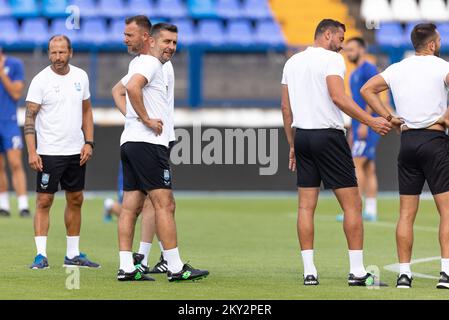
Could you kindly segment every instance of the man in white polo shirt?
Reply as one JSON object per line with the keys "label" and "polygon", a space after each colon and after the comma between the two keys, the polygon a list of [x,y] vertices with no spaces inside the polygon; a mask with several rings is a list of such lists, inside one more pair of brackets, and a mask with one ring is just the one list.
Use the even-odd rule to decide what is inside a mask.
{"label": "man in white polo shirt", "polygon": [[425,181],[427,181],[440,215],[441,274],[437,288],[449,289],[449,139],[445,132],[443,117],[447,109],[449,74],[449,63],[439,57],[441,39],[435,25],[430,23],[416,25],[411,34],[411,38],[415,51],[414,55],[388,67],[383,73],[372,78],[362,87],[361,92],[367,103],[380,115],[389,114],[378,96],[380,92],[390,89],[394,99],[397,113],[405,122],[401,129],[401,146],[398,158],[398,173],[400,200],[400,215],[397,226],[396,235],[398,256],[400,265],[400,270],[397,282],[397,288],[410,288],[412,283],[412,274],[410,266],[413,242],[413,225],[418,210],[419,200]]}
{"label": "man in white polo shirt", "polygon": [[297,170],[297,181],[299,200],[298,223],[297,227],[304,267],[304,285],[318,285],[318,273],[313,261],[314,223],[313,219],[322,181],[325,188],[333,190],[344,212],[344,229],[349,249],[350,270],[348,281],[349,286],[363,286],[375,284],[373,276],[366,272],[363,261],[363,238],[362,203],[356,180],[354,165],[349,146],[346,140],[343,119],[340,110],[372,128],[383,136],[390,131],[392,117],[385,118],[375,118],[361,109],[352,99],[345,94],[344,85],[345,64],[342,56],[338,53],[344,40],[345,26],[337,21],[326,18],[318,24],[315,34],[315,45],[291,57],[285,64],[282,81],[282,109],[285,131],[290,148],[289,161],[289,169],[293,171]]}
{"label": "man in white polo shirt", "polygon": [[[62,35],[58,35],[51,38],[48,45],[50,65],[33,78],[27,96],[26,115],[24,131],[28,152],[29,164],[37,173],[37,195],[35,221],[34,225],[37,254],[31,268],[36,269],[45,269],[49,267],[46,250],[47,236],[49,228],[49,214],[55,194],[60,186],[65,191],[67,203],[65,211],[65,221],[67,233],[67,252],[64,262],[64,266],[71,267],[76,266],[94,268],[101,266],[87,259],[87,256],[79,251],[79,243],[81,223],[81,209],[83,201],[83,192],[85,181],[86,164],[92,156],[94,144],[93,139],[94,129],[88,77],[85,71],[68,63],[73,55],[70,39]],[[37,135],[37,149],[35,140]]]}

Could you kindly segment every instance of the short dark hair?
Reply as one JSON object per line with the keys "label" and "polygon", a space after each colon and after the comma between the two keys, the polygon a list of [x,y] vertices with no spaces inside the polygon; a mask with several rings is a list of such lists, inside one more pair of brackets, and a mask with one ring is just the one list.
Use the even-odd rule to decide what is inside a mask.
{"label": "short dark hair", "polygon": [[61,38],[65,40],[67,43],[69,51],[73,50],[72,49],[72,44],[70,38],[68,36],[61,34],[56,34],[58,35],[54,35],[49,39],[48,44],[48,50],[50,50],[50,44],[53,40],[57,38]]}
{"label": "short dark hair", "polygon": [[437,28],[435,24],[431,23],[420,23],[415,26],[412,31],[411,35],[411,39],[413,46],[415,50],[419,50],[426,44],[427,44],[430,39],[431,38],[436,36],[436,30]]}
{"label": "short dark hair", "polygon": [[135,24],[149,33],[151,32],[152,25],[150,20],[147,16],[143,15],[138,15],[134,16],[126,18],[125,23],[127,25],[128,25],[134,22]]}
{"label": "short dark hair", "polygon": [[175,33],[178,33],[178,29],[176,25],[168,23],[156,23],[151,29],[151,33],[149,34],[153,37],[160,33],[160,32],[164,30]]}
{"label": "short dark hair", "polygon": [[363,48],[366,48],[366,43],[364,39],[360,37],[353,37],[349,39],[345,42],[348,43],[352,41],[358,42],[357,43],[358,45]]}
{"label": "short dark hair", "polygon": [[346,33],[346,28],[344,24],[338,21],[331,19],[324,19],[322,20],[321,20],[316,29],[314,39],[317,39],[318,36],[322,34],[329,29],[335,29],[342,28]]}

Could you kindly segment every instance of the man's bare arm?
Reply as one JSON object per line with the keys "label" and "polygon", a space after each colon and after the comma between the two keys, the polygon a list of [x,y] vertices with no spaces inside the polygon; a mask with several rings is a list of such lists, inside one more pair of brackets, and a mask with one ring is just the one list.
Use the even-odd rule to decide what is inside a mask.
{"label": "man's bare arm", "polygon": [[119,111],[125,116],[126,114],[126,87],[119,81],[112,89],[112,95],[116,106]]}
{"label": "man's bare arm", "polygon": [[26,113],[25,118],[24,131],[25,139],[27,147],[29,161],[29,165],[36,171],[43,171],[42,161],[39,155],[37,155],[36,148],[36,136],[35,123],[38,112],[40,111],[41,105],[31,102],[27,102],[26,107]]}
{"label": "man's bare arm", "polygon": [[[82,117],[82,129],[84,136],[85,141],[94,142],[94,125],[92,107],[90,99],[86,99],[88,100],[83,100],[82,105],[83,112]],[[93,147],[89,144],[84,144],[84,145],[80,153],[80,165],[83,166],[92,157],[93,153]]]}
{"label": "man's bare arm", "polygon": [[289,158],[289,169],[294,171],[296,167],[296,162],[294,150],[294,128],[292,128],[293,118],[289,97],[288,86],[286,85],[282,85],[281,102],[281,109],[283,118],[284,128],[288,143],[290,147]]}

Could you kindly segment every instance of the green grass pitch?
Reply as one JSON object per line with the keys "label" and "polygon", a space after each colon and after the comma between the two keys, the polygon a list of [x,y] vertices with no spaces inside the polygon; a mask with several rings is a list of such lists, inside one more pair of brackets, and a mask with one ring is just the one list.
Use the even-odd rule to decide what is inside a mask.
{"label": "green grass pitch", "polygon": [[[50,269],[41,271],[27,269],[35,255],[32,220],[21,220],[15,210],[11,219],[0,219],[1,240],[0,245],[0,299],[238,299],[448,299],[449,291],[435,289],[436,279],[415,278],[412,290],[397,290],[395,286],[396,273],[385,270],[384,266],[396,263],[395,224],[398,214],[398,199],[383,199],[379,200],[380,223],[365,223],[365,264],[378,266],[382,280],[388,283],[391,287],[370,290],[366,288],[351,288],[347,286],[348,261],[346,243],[341,224],[334,221],[339,208],[333,197],[320,200],[315,219],[316,234],[315,247],[315,257],[321,284],[316,287],[303,287],[302,282],[302,266],[296,232],[296,197],[229,198],[205,197],[179,197],[177,201],[177,223],[181,257],[194,266],[210,270],[211,276],[198,282],[180,283],[169,283],[163,275],[156,275],[156,282],[142,282],[120,283],[115,279],[118,265],[117,221],[105,225],[102,218],[102,199],[87,199],[84,204],[81,240],[81,251],[86,252],[91,259],[102,264],[102,270],[80,270],[80,288],[72,290],[65,288],[68,275],[62,266],[66,245],[63,216],[64,200],[56,198],[51,214],[51,224],[47,247]],[[438,240],[438,215],[432,201],[423,201],[416,221],[414,259],[440,256]],[[412,271],[438,277],[440,261],[434,260],[413,265]],[[157,244],[151,252],[150,265],[154,264],[160,255]],[[140,230],[138,225],[134,249],[138,248]]]}

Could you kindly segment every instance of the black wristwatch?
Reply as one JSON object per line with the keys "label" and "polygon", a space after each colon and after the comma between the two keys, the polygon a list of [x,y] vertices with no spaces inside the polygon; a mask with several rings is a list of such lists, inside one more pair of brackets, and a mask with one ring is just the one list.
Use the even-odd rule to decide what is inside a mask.
{"label": "black wristwatch", "polygon": [[92,148],[93,150],[95,146],[95,142],[91,141],[85,141],[85,144],[87,144],[91,146]]}

